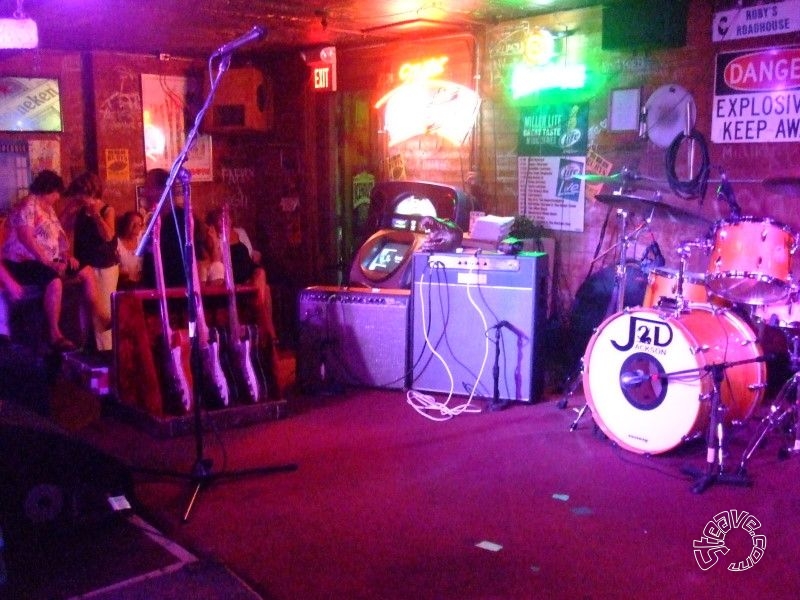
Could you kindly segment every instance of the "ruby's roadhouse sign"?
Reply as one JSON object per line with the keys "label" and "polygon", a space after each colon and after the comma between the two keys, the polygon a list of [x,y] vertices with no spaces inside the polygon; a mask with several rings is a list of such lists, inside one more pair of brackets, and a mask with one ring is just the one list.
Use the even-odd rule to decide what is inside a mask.
{"label": "ruby's roadhouse sign", "polygon": [[716,58],[714,102],[712,108],[712,123],[711,140],[716,143],[800,142],[800,46],[781,47],[745,50],[718,54]]}

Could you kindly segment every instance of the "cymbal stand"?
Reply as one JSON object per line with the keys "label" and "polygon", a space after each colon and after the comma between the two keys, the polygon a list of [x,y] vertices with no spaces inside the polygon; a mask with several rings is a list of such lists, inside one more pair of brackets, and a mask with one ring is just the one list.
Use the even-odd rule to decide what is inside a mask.
{"label": "cymbal stand", "polygon": [[696,494],[700,494],[713,484],[718,483],[747,487],[753,483],[741,471],[734,473],[726,472],[724,460],[725,444],[725,433],[724,414],[727,409],[721,400],[720,388],[724,380],[724,373],[727,368],[754,362],[763,362],[766,358],[762,356],[754,359],[748,359],[732,362],[725,362],[706,365],[703,369],[711,372],[713,384],[711,398],[710,419],[706,439],[706,467],[704,472],[693,468],[686,468],[682,471],[696,480],[690,491]]}
{"label": "cymbal stand", "polygon": [[[615,278],[611,296],[604,318],[608,318],[612,315],[623,310],[625,302],[625,292],[627,288],[627,255],[632,241],[637,239],[640,234],[649,227],[650,218],[646,219],[629,234],[627,232],[629,217],[628,211],[622,209],[617,209],[617,216],[620,221],[620,230],[618,236],[618,241],[612,248],[619,248],[618,259],[615,271]],[[581,384],[584,367],[582,359],[578,370],[568,378],[569,385],[563,397],[559,402],[558,407],[563,409],[567,406],[569,397],[573,396]],[[577,415],[569,427],[569,431],[575,431],[580,421],[589,408],[588,403],[584,403],[582,407],[577,411]]]}
{"label": "cymbal stand", "polygon": [[750,459],[767,434],[786,424],[794,423],[795,433],[795,439],[792,448],[780,448],[779,453],[779,458],[786,458],[796,454],[800,454],[800,427],[797,419],[800,408],[800,336],[792,335],[789,340],[791,346],[790,353],[790,362],[794,373],[781,388],[774,402],[770,405],[769,412],[760,422],[755,434],[743,453],[739,468],[739,475],[747,477],[747,465]]}
{"label": "cymbal stand", "polygon": [[684,286],[687,261],[690,254],[690,243],[682,243],[678,246],[677,251],[679,258],[679,266],[676,279],[677,279],[675,298],[662,296],[657,302],[657,307],[661,309],[665,309],[675,313],[676,316],[689,310],[688,301],[684,296],[683,290]]}

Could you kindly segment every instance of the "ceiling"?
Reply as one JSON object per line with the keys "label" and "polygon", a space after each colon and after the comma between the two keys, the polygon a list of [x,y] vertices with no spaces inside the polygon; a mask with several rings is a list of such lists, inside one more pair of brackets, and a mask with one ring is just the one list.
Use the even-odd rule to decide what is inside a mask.
{"label": "ceiling", "polygon": [[281,0],[1,0],[0,5],[8,12],[0,17],[10,18],[20,1],[24,12],[38,24],[40,48],[83,51],[97,50],[192,57],[208,56],[219,47],[238,38],[258,26],[265,28],[267,35],[261,40],[245,44],[238,52],[253,54],[269,54],[321,45],[334,45],[341,48],[468,31],[503,21],[592,6],[621,0],[468,0]]}

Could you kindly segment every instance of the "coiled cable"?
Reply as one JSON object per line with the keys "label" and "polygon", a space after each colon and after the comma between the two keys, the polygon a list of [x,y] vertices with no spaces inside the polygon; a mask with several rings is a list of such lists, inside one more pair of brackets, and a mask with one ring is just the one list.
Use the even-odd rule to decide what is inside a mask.
{"label": "coiled cable", "polygon": [[[693,129],[689,135],[682,132],[676,136],[670,145],[666,153],[666,174],[671,190],[677,195],[685,199],[690,199],[705,196],[710,169],[710,162],[708,146],[705,139],[701,133]],[[687,181],[681,181],[675,170],[677,154],[683,142],[688,139],[698,144],[701,154],[701,163],[697,173],[693,178]]]}

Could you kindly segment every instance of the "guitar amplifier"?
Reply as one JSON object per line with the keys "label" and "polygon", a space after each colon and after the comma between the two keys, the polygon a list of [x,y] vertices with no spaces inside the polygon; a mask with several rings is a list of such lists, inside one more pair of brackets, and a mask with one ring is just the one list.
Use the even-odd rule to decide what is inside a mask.
{"label": "guitar amplifier", "polygon": [[412,304],[410,309],[409,386],[415,390],[450,393],[452,377],[453,394],[469,395],[473,389],[478,397],[493,398],[497,387],[498,399],[528,402],[539,400],[543,390],[540,331],[545,319],[548,270],[546,253],[536,252],[508,255],[486,252],[417,254],[413,258]]}
{"label": "guitar amplifier", "polygon": [[298,304],[297,384],[303,392],[312,394],[338,391],[347,386],[354,386],[399,389],[405,386],[405,360],[407,345],[407,322],[410,291],[402,289],[357,289],[343,287],[313,286],[301,291]]}

